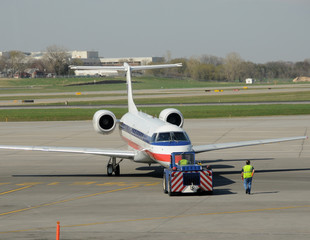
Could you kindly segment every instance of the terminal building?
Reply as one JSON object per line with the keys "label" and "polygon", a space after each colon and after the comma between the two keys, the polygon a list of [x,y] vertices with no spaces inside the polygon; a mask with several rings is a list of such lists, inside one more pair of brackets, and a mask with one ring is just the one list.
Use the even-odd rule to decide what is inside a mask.
{"label": "terminal building", "polygon": [[[100,57],[98,51],[80,51],[74,50],[76,51],[67,51],[69,59],[73,60],[78,59],[85,65],[93,65],[112,66],[119,65],[125,62],[136,65],[146,65],[152,63],[156,63],[163,62],[165,58],[161,57],[130,57],[112,58],[108,58]],[[23,52],[23,54],[27,57],[35,59],[42,59],[44,55],[47,52]],[[0,57],[9,57],[10,53],[10,51],[6,51],[4,52],[0,52]]]}
{"label": "terminal building", "polygon": [[[81,51],[76,50],[72,51],[68,51],[67,53],[70,61],[72,65],[95,66],[116,66],[123,65],[124,61],[132,65],[146,65],[154,63],[160,63],[164,61],[164,57],[130,57],[112,58],[108,58],[100,57],[98,51]],[[43,58],[46,52],[23,52],[26,58],[22,61],[26,61],[29,59],[34,59],[39,60]],[[94,71],[88,72],[90,71],[83,71],[79,70],[81,71],[76,71],[76,75],[94,75],[107,76],[104,74]],[[5,52],[0,52],[0,57],[9,57],[11,52],[7,51]]]}
{"label": "terminal building", "polygon": [[161,57],[129,57],[113,58],[109,58],[99,57],[99,55],[97,51],[73,51],[68,53],[71,55],[71,59],[80,59],[83,63],[85,66],[90,65],[112,66],[122,65],[125,61],[131,65],[147,65],[152,63],[156,63],[163,62],[165,58]]}
{"label": "terminal building", "polygon": [[[124,61],[132,65],[138,66],[141,65],[147,65],[153,63],[159,63],[164,61],[164,58],[160,57],[133,57],[111,58],[107,58],[99,57],[98,51],[70,51],[72,62],[77,62],[78,59],[84,66],[116,66],[123,65]],[[104,70],[75,70],[75,74],[78,76],[93,75],[105,76],[118,75],[118,71]]]}

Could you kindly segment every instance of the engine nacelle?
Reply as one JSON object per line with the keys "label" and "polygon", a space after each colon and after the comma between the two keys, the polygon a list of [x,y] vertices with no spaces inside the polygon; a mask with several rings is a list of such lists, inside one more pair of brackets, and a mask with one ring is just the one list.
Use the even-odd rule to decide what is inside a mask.
{"label": "engine nacelle", "polygon": [[172,108],[169,108],[165,109],[160,112],[159,119],[170,123],[177,126],[182,127],[184,122],[184,118],[182,114],[179,110]]}
{"label": "engine nacelle", "polygon": [[105,110],[100,110],[96,112],[93,117],[93,125],[96,132],[103,134],[108,134],[112,133],[116,126],[117,120],[115,116],[111,111]]}

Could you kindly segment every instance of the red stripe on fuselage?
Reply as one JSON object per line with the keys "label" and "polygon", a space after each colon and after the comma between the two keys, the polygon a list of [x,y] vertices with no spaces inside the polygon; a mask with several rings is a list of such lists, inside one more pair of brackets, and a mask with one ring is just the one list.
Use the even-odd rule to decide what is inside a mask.
{"label": "red stripe on fuselage", "polygon": [[[146,153],[153,159],[160,163],[160,162],[165,163],[170,163],[171,154],[161,154],[152,152],[148,150],[145,150]],[[131,147],[139,151],[140,151],[144,148],[139,145],[131,140],[123,136],[122,137],[127,144]]]}
{"label": "red stripe on fuselage", "polygon": [[134,142],[123,136],[121,137],[123,138],[125,142],[127,142],[128,145],[133,148],[137,150],[139,150],[144,149],[142,147]]}
{"label": "red stripe on fuselage", "polygon": [[161,154],[155,153],[148,151],[146,151],[152,158],[160,162],[164,162],[168,163],[166,162],[170,163],[170,161],[171,155],[169,154]]}

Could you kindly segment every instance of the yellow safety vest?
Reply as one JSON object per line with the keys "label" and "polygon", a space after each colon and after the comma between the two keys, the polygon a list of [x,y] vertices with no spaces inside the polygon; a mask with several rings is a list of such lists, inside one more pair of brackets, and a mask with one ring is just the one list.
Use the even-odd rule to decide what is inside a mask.
{"label": "yellow safety vest", "polygon": [[179,165],[187,165],[188,164],[188,160],[186,159],[182,159],[179,161]]}
{"label": "yellow safety vest", "polygon": [[253,167],[250,165],[245,165],[243,168],[243,178],[250,178],[252,177]]}

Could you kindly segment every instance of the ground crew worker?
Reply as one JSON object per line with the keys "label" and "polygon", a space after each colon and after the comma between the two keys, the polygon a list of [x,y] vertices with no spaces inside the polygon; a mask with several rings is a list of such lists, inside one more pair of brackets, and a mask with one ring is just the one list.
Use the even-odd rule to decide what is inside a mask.
{"label": "ground crew worker", "polygon": [[246,165],[242,168],[241,177],[244,182],[244,186],[246,193],[246,194],[250,194],[251,192],[252,179],[255,171],[253,166],[250,165],[250,160],[247,160],[246,163]]}
{"label": "ground crew worker", "polygon": [[182,159],[179,161],[179,165],[187,165],[188,164],[188,160],[186,159]]}

